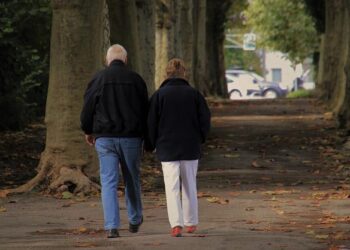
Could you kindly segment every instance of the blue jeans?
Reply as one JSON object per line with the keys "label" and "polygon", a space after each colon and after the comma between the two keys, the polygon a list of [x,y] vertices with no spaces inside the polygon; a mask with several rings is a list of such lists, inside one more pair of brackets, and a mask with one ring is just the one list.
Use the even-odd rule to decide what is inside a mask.
{"label": "blue jeans", "polygon": [[102,189],[102,202],[104,214],[104,226],[106,230],[120,227],[119,203],[117,194],[117,190],[119,178],[119,164],[121,168],[125,185],[125,196],[129,223],[134,224],[138,224],[141,222],[142,214],[141,192],[140,183],[140,165],[142,141],[141,138],[102,137],[97,139],[95,143],[96,150],[98,154],[100,165],[100,178]]}

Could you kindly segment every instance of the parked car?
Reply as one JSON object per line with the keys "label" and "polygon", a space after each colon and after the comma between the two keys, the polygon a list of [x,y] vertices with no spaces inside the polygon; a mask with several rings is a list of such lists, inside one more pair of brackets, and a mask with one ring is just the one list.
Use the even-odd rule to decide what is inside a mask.
{"label": "parked car", "polygon": [[263,77],[253,72],[242,70],[226,70],[226,79],[228,86],[228,91],[230,99],[234,99],[254,97],[276,98],[285,96],[287,93],[287,89],[282,88],[278,83],[269,82],[265,81]]}
{"label": "parked car", "polygon": [[295,79],[292,90],[293,91],[300,89],[304,89],[309,90],[315,89],[315,83],[313,79],[312,71],[309,69],[305,71],[304,71],[302,75],[299,77]]}

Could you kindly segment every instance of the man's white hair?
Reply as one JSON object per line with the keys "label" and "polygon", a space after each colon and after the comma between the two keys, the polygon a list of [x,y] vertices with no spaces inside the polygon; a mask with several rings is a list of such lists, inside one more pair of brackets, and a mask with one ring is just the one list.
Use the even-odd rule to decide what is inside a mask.
{"label": "man's white hair", "polygon": [[107,51],[106,60],[108,66],[113,60],[121,60],[126,63],[127,56],[127,52],[124,47],[118,44],[113,44],[115,45],[110,46],[108,50]]}

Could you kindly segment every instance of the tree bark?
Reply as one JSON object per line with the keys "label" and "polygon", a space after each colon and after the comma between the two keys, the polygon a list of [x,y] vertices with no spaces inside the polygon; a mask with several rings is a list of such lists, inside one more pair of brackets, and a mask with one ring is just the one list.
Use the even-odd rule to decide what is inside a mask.
{"label": "tree bark", "polygon": [[[346,59],[344,55],[344,50],[346,49],[347,43],[344,39],[346,35],[345,28],[345,0],[335,0],[333,1],[325,1],[326,7],[325,33],[323,37],[321,52],[321,57],[322,61],[319,66],[320,77],[319,80],[319,85],[321,93],[321,98],[329,107],[329,108],[334,110],[338,108],[339,95],[343,89],[345,78],[343,67]],[[335,70],[328,70],[333,69]]]}
{"label": "tree bark", "polygon": [[194,56],[193,45],[194,30],[193,19],[193,0],[179,0],[174,2],[176,3],[175,8],[175,25],[176,23],[173,36],[175,51],[174,57],[178,57],[184,60],[187,70],[187,78],[193,86],[193,60]]}
{"label": "tree bark", "polygon": [[165,80],[166,76],[165,72],[167,63],[175,54],[174,28],[175,16],[175,5],[174,0],[156,0],[156,8],[155,47],[155,86],[157,90],[164,80]]}
{"label": "tree bark", "polygon": [[98,191],[99,186],[90,179],[97,180],[98,166],[94,160],[94,150],[85,143],[80,127],[79,117],[82,105],[84,91],[88,82],[96,71],[101,68],[104,57],[105,44],[103,40],[106,25],[104,13],[105,1],[73,0],[68,1],[52,0],[53,19],[52,26],[50,60],[50,74],[45,121],[47,129],[46,145],[39,164],[37,176],[24,185],[9,191],[13,193],[29,191],[39,184],[44,182],[49,191],[62,190],[63,186],[74,192],[85,194]]}
{"label": "tree bark", "polygon": [[208,95],[211,95],[223,97],[228,97],[227,86],[225,78],[224,51],[225,30],[225,26],[226,18],[227,11],[232,3],[231,0],[224,0],[220,1],[212,0],[207,0],[207,18],[206,37],[207,41],[206,46],[207,50],[208,70],[208,75],[207,88],[209,91]]}
{"label": "tree bark", "polygon": [[225,78],[224,51],[224,34],[225,30],[224,25],[226,21],[226,13],[231,4],[231,0],[218,1],[214,0],[158,0],[156,11],[156,67],[155,78],[157,88],[165,78],[165,68],[169,60],[174,57],[178,57],[183,59],[188,69],[187,74],[188,80],[205,95],[211,95],[223,97],[228,97]]}
{"label": "tree bark", "polygon": [[140,74],[143,77],[147,84],[149,95],[155,91],[155,0],[136,0],[137,16],[138,31],[139,37],[140,54],[139,54],[141,66]]}
{"label": "tree bark", "polygon": [[193,0],[193,45],[193,58],[192,63],[193,81],[195,86],[199,91],[205,95],[208,95],[210,92],[207,84],[206,84],[208,80],[207,75],[207,51],[206,44],[207,40],[206,33],[207,27],[206,29],[207,23],[206,25],[207,20],[206,16],[207,0]]}
{"label": "tree bark", "polygon": [[128,64],[130,68],[137,72],[140,72],[142,66],[140,60],[140,43],[138,31],[137,16],[137,12],[135,0],[107,0],[108,8],[109,12],[110,34],[110,40],[111,44],[119,44],[123,46],[127,50],[128,54]]}
{"label": "tree bark", "polygon": [[337,114],[338,126],[349,131],[350,110],[350,60],[349,56],[350,48],[350,27],[349,23],[350,17],[350,0],[345,0],[345,7],[343,10],[345,18],[344,19],[345,23],[345,27],[343,31],[344,43],[347,45],[343,52],[343,58],[346,58],[344,65],[345,79],[342,90],[343,92],[340,97],[339,104],[339,109]]}
{"label": "tree bark", "polygon": [[156,86],[159,87],[159,86],[165,78],[165,73],[166,66],[169,60],[176,57],[184,60],[187,70],[186,75],[191,85],[194,85],[194,68],[193,61],[195,57],[194,44],[194,39],[195,35],[193,14],[195,11],[192,0],[160,0],[157,1],[156,18],[156,72],[155,77]]}

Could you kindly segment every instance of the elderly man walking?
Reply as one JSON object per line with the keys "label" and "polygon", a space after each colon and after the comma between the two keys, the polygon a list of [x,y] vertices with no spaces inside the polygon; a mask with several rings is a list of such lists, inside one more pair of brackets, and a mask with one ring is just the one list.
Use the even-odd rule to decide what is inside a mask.
{"label": "elderly man walking", "polygon": [[143,79],[136,73],[130,70],[126,67],[127,59],[127,51],[120,45],[116,44],[111,46],[107,51],[106,60],[108,66],[103,70],[97,73],[89,84],[84,97],[84,103],[81,115],[81,125],[82,129],[85,133],[85,138],[87,143],[92,146],[94,145],[98,154],[100,166],[100,178],[102,189],[102,202],[104,214],[104,226],[108,233],[108,238],[112,238],[119,237],[118,229],[120,225],[119,204],[117,194],[117,189],[119,177],[119,164],[121,168],[125,185],[125,195],[129,224],[129,231],[133,233],[138,232],[139,227],[143,222],[141,198],[140,179],[140,162],[142,147],[142,142],[146,129],[148,98],[147,88]]}

